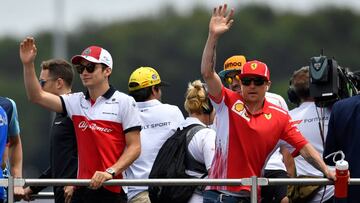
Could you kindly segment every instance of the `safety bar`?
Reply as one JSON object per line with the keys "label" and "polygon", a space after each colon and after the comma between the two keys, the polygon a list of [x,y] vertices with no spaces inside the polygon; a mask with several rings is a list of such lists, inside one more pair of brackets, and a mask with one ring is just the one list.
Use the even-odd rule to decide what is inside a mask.
{"label": "safety bar", "polygon": [[[186,185],[199,185],[204,186],[208,185],[215,186],[235,186],[240,185],[251,186],[251,203],[257,203],[257,192],[258,186],[275,185],[332,185],[334,181],[324,178],[271,178],[267,179],[267,178],[252,176],[254,177],[239,179],[119,179],[106,181],[103,185],[112,186],[116,185],[127,186],[148,186],[159,185],[163,186]],[[24,179],[14,178],[10,176],[8,179],[0,179],[0,186],[9,186],[8,194],[8,203],[14,203],[13,195],[14,193],[13,186],[63,186],[67,185],[80,186],[88,186],[90,182],[90,179]],[[360,185],[360,178],[351,178],[348,185]],[[51,193],[44,193],[50,196],[51,196]],[[39,197],[44,195],[38,195]]]}

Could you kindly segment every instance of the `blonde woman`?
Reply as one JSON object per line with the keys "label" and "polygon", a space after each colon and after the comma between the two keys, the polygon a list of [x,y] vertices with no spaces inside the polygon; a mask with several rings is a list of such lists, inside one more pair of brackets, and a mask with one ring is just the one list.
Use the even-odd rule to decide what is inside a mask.
{"label": "blonde woman", "polygon": [[[182,127],[186,127],[193,124],[200,124],[207,128],[205,128],[198,131],[191,140],[188,146],[188,155],[195,159],[198,162],[202,164],[205,170],[201,172],[190,169],[186,171],[187,174],[193,176],[200,178],[207,176],[207,172],[209,171],[215,151],[215,136],[216,134],[214,130],[207,127],[210,125],[213,123],[215,112],[209,99],[204,85],[199,79],[189,83],[185,97],[185,101],[184,106],[188,114],[188,116],[182,124]],[[203,201],[202,191],[199,186],[199,188],[197,188],[188,203],[197,203]]]}

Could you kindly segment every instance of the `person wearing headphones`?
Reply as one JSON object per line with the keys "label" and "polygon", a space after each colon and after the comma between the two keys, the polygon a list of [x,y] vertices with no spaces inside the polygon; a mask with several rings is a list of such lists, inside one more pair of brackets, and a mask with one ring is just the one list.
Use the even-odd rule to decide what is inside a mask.
{"label": "person wearing headphones", "polygon": [[[289,168],[289,171],[293,171],[294,166],[294,162],[289,152],[282,144],[281,146],[276,148],[272,155],[270,157],[266,164],[264,172],[264,177],[269,178],[289,178],[287,168]],[[230,89],[240,94],[241,94],[240,76],[243,66],[246,62],[245,56],[241,55],[235,55],[228,58],[224,63],[223,70],[219,72],[219,75],[225,85]],[[289,202],[287,195],[287,185],[280,185],[278,186],[266,186],[262,187],[261,195],[262,197],[262,202],[278,202],[285,203]],[[265,97],[269,102],[278,106],[287,111],[288,111],[288,107],[284,99],[280,95],[273,93],[268,92],[268,87],[266,92]],[[285,167],[284,161],[284,156],[287,164]]]}
{"label": "person wearing headphones", "polygon": [[[309,82],[309,67],[305,66],[295,71],[294,72],[290,80],[290,86],[288,92],[289,101],[297,105],[299,107],[292,109],[289,113],[297,125],[298,128],[303,135],[314,147],[320,155],[323,155],[325,142],[327,137],[329,119],[331,113],[330,108],[321,108],[316,106],[314,99],[310,95]],[[294,202],[301,200],[308,203],[329,202],[329,203],[333,201],[334,189],[333,185],[318,186],[302,185],[289,186],[289,198]],[[297,177],[322,178],[323,176],[322,172],[310,165],[302,156],[295,157],[296,175]]]}
{"label": "person wearing headphones", "polygon": [[[161,88],[169,84],[163,81],[162,81],[157,71],[151,67],[138,67],[130,76],[128,86],[129,95],[134,98],[138,106],[142,123],[142,129],[140,133],[141,151],[140,155],[137,160],[134,161],[125,172],[128,179],[145,179],[149,178],[149,175],[157,155],[161,147],[168,138],[174,134],[176,130],[184,120],[184,116],[177,106],[163,103],[161,101],[162,92]],[[129,203],[150,203],[149,195],[147,186],[129,186],[127,195]]]}
{"label": "person wearing headphones", "polygon": [[[216,132],[212,129],[208,127],[212,124],[214,120],[215,112],[213,107],[208,97],[206,87],[200,80],[196,80],[188,84],[188,88],[186,93],[184,105],[185,109],[189,115],[181,125],[184,128],[193,124],[198,124],[206,127],[196,132],[190,142],[189,141],[188,150],[189,154],[198,162],[205,165],[205,169],[209,172],[214,155],[215,151],[215,140]],[[203,190],[197,188],[190,199],[188,203],[198,203],[203,201]],[[194,171],[188,170],[185,172],[189,175],[200,178],[204,177],[204,174]]]}

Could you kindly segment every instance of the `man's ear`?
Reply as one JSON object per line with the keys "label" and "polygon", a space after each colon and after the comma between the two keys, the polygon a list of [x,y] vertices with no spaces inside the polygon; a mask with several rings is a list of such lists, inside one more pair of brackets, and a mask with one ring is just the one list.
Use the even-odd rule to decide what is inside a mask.
{"label": "man's ear", "polygon": [[151,94],[155,95],[156,91],[157,93],[155,86],[151,86],[151,90],[152,90]]}
{"label": "man's ear", "polygon": [[57,89],[61,89],[65,84],[64,85],[64,80],[62,78],[58,78],[57,80],[56,78],[56,87]]}
{"label": "man's ear", "polygon": [[108,78],[111,74],[112,73],[112,69],[109,67],[108,66],[105,70],[106,75]]}
{"label": "man's ear", "polygon": [[271,81],[268,81],[266,88],[266,91],[269,91],[271,85]]}

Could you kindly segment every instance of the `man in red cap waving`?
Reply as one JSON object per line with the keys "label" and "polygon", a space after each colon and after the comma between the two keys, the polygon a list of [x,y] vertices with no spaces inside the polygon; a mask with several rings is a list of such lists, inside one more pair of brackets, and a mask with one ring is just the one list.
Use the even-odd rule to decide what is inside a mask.
{"label": "man in red cap waving", "polygon": [[[227,12],[227,4],[214,9],[209,26],[209,33],[202,57],[201,72],[204,79],[208,86],[209,96],[213,103],[218,118],[216,144],[215,154],[209,178],[227,178],[231,179],[247,178],[253,176],[261,176],[265,161],[272,152],[279,141],[282,140],[293,146],[292,153],[294,155],[300,154],[316,168],[323,172],[326,177],[334,179],[334,173],[330,172],[320,156],[317,152],[304,138],[292,122],[288,112],[265,100],[265,94],[271,82],[269,69],[265,63],[258,61],[250,61],[244,64],[243,70],[239,76],[241,83],[241,93],[234,92],[224,87],[219,76],[215,70],[215,51],[218,39],[222,34],[229,30],[233,22],[232,18],[234,11]],[[211,202],[250,202],[250,186],[210,186],[204,194],[204,203]]]}
{"label": "man in red cap waving", "polygon": [[77,140],[78,152],[78,179],[91,179],[90,187],[80,187],[76,189],[73,198],[72,202],[97,203],[126,202],[126,195],[120,186],[101,186],[105,181],[111,179],[121,179],[124,171],[140,154],[140,136],[141,125],[139,113],[135,100],[131,97],[116,90],[109,83],[109,77],[113,69],[113,62],[110,53],[106,50],[97,46],[91,46],[84,50],[81,55],[76,55],[71,60],[80,76],[83,84],[87,89],[86,93],[79,92],[57,96],[42,90],[36,76],[34,63],[37,51],[34,39],[28,36],[20,45],[20,57],[23,63],[25,87],[29,100],[47,109],[60,113],[64,113],[71,118],[74,125]]}

